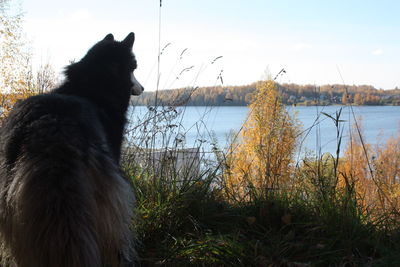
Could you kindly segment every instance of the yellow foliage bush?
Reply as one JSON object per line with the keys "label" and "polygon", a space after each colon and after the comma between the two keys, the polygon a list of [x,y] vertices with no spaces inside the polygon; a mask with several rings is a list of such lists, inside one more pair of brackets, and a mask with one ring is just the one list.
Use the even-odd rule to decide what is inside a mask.
{"label": "yellow foliage bush", "polygon": [[255,197],[265,198],[269,192],[279,190],[289,180],[293,167],[291,166],[296,144],[296,138],[299,128],[299,123],[288,113],[280,100],[276,84],[272,79],[258,82],[253,100],[249,107],[249,114],[239,134],[238,138],[230,147],[227,155],[226,168],[224,175],[224,181],[226,190],[229,197],[237,200]]}
{"label": "yellow foliage bush", "polygon": [[339,188],[352,187],[356,194],[359,205],[365,210],[373,211],[377,215],[381,215],[385,213],[395,214],[399,215],[400,209],[400,133],[395,137],[388,139],[386,143],[382,145],[373,146],[369,144],[363,144],[359,136],[353,131],[351,140],[348,145],[340,165],[340,179]]}

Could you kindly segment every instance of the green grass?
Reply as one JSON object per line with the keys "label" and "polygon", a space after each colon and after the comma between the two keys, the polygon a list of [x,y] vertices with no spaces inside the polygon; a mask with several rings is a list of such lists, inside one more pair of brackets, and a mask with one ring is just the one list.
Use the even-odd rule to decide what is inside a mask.
{"label": "green grass", "polygon": [[146,266],[318,266],[395,266],[400,264],[400,236],[398,232],[398,226],[393,223],[388,227],[388,221],[371,218],[359,210],[356,203],[349,196],[337,194],[335,198],[321,198],[319,192],[309,192],[311,196],[306,200],[301,195],[282,193],[272,194],[265,199],[237,202],[227,202],[219,185],[219,171],[208,169],[202,177],[178,182],[165,176],[153,176],[131,168],[126,171],[131,174],[137,197],[137,217],[134,223],[138,238],[138,250],[142,264]]}

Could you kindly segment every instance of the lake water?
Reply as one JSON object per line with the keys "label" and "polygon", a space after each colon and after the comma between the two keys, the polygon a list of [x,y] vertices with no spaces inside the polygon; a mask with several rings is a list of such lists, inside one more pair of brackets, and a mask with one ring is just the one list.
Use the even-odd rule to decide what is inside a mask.
{"label": "lake water", "polygon": [[[195,147],[202,144],[211,150],[212,136],[216,138],[220,148],[225,148],[228,143],[228,136],[234,131],[239,131],[248,114],[249,110],[247,107],[220,107],[188,106],[190,107],[178,108],[179,115],[176,119],[172,121],[172,125],[181,125],[174,130],[185,147]],[[346,120],[341,124],[344,128],[342,146],[342,152],[344,149],[349,137],[349,125],[354,123],[354,116],[349,106],[291,107],[286,107],[290,112],[295,113],[302,125],[304,133],[300,138],[301,144],[300,148],[301,152],[308,150],[317,151],[335,153],[336,149],[336,129],[333,120],[322,114],[322,112],[330,114],[334,117],[336,112],[342,107],[341,120]],[[379,144],[385,142],[389,137],[397,134],[400,126],[400,106],[355,106],[353,109],[355,116],[362,125],[364,137],[366,142],[372,144]],[[148,111],[147,107],[139,106],[134,108],[131,120],[132,125],[143,119]]]}

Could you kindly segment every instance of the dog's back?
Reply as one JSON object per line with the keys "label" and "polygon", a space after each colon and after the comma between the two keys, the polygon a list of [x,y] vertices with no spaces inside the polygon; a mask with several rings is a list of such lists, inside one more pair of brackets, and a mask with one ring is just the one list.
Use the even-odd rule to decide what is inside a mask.
{"label": "dog's back", "polygon": [[[119,262],[117,257],[120,248],[129,249],[130,245],[129,229],[133,200],[128,185],[119,173],[118,167],[109,156],[109,149],[106,145],[104,131],[90,103],[75,98],[55,95],[46,95],[32,98],[16,107],[2,129],[3,140],[2,149],[5,153],[2,157],[3,168],[1,176],[8,178],[1,180],[2,203],[1,230],[19,266],[41,267],[46,266],[101,266],[101,262]],[[110,255],[101,255],[108,252]],[[103,260],[102,256],[109,257]]]}
{"label": "dog's back", "polygon": [[[106,114],[107,107],[100,108],[98,101],[74,93],[80,86],[70,86],[71,91],[65,86],[51,93],[32,97],[20,103],[13,109],[0,130],[0,232],[3,243],[3,253],[2,260],[10,259],[17,267],[94,267],[106,265],[115,266],[125,266],[132,261],[132,238],[130,228],[134,199],[129,183],[122,177],[118,164],[121,139],[124,122],[114,125],[108,122],[114,118],[124,118],[126,107],[120,112]],[[110,136],[113,131],[119,133],[117,137]],[[124,99],[120,101],[127,105],[128,101]],[[104,88],[98,87],[100,95]],[[109,110],[116,110],[111,105]]]}

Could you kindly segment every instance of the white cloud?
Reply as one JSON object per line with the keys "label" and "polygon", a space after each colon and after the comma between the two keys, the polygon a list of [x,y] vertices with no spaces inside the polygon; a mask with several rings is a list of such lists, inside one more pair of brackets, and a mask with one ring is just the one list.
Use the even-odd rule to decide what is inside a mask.
{"label": "white cloud", "polygon": [[372,52],[373,55],[378,56],[383,54],[383,50],[379,48],[373,51]]}

